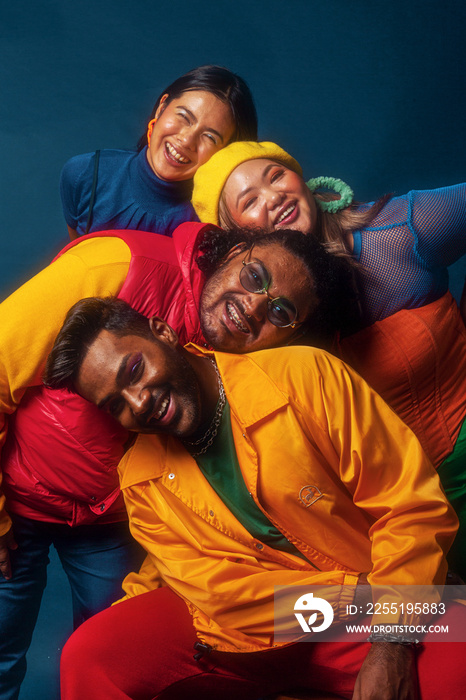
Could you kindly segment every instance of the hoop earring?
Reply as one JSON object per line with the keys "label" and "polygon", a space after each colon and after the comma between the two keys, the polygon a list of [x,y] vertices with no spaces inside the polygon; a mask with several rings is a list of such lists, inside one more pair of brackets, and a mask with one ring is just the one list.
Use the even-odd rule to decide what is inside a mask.
{"label": "hoop earring", "polygon": [[323,187],[325,188],[332,189],[340,195],[340,199],[325,201],[318,199],[316,201],[321,210],[331,213],[335,213],[349,206],[353,200],[354,194],[351,188],[344,182],[340,179],[329,177],[317,177],[309,180],[306,184],[312,192]]}
{"label": "hoop earring", "polygon": [[157,121],[157,118],[154,118],[149,122],[147,130],[147,137],[148,147],[150,147],[150,142],[152,133],[154,126]]}

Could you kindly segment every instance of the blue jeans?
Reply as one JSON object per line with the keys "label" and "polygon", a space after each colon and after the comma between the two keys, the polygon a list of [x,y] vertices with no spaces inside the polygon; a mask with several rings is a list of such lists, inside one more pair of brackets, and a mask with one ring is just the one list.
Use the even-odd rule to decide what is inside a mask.
{"label": "blue jeans", "polygon": [[121,583],[128,572],[138,569],[144,557],[144,552],[129,534],[128,522],[105,524],[85,525],[72,528],[66,525],[42,522],[13,516],[13,531],[19,549],[10,551],[13,576],[8,582],[0,576],[0,700],[17,700],[21,683],[26,671],[26,653],[30,645],[47,579],[48,554],[50,546],[54,545],[70,584],[73,604],[73,622],[75,629],[86,619],[105,608],[122,596]]}

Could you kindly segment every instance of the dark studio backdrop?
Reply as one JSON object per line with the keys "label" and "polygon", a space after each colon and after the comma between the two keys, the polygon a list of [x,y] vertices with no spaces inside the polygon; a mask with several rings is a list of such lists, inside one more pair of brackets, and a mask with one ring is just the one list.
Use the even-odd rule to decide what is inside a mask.
{"label": "dark studio backdrop", "polygon": [[351,183],[359,200],[371,200],[387,192],[403,193],[411,189],[436,187],[464,181],[466,148],[465,85],[466,63],[466,5],[460,0],[441,3],[434,0],[320,0],[255,0],[208,0],[204,3],[185,0],[24,0],[18,3],[0,0],[0,68],[1,82],[0,117],[1,181],[0,192],[1,232],[0,293],[6,294],[46,263],[68,241],[57,187],[62,164],[72,155],[101,148],[132,148],[143,131],[155,98],[168,83],[197,64],[214,63],[225,65],[246,78],[255,96],[260,120],[260,138],[275,140],[297,157],[307,176],[332,175]]}
{"label": "dark studio backdrop", "polygon": [[[199,2],[184,0],[26,0],[16,3],[0,0],[0,144],[1,158],[0,207],[0,296],[6,295],[46,264],[68,240],[57,187],[62,164],[72,155],[102,148],[132,148],[143,131],[156,97],[168,83],[194,66],[206,63],[222,64],[246,78],[256,99],[261,139],[277,141],[301,162],[306,176],[331,175],[351,183],[358,200],[372,200],[387,192],[402,194],[410,189],[431,188],[465,181],[466,162],[465,75],[466,6],[462,0],[441,3],[435,0],[320,0],[222,0]],[[20,699],[53,700],[54,692],[47,686],[65,625],[69,629],[69,604],[60,581],[44,607],[35,640],[40,662],[32,666]],[[464,259],[452,268],[451,287],[457,298],[462,288],[465,268]],[[63,612],[55,612],[63,598]]]}

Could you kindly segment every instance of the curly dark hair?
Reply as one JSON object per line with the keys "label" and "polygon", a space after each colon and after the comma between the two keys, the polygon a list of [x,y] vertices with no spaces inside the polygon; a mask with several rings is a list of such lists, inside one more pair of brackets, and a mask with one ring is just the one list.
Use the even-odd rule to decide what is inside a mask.
{"label": "curly dark hair", "polygon": [[302,261],[306,267],[313,282],[312,292],[318,299],[318,305],[302,325],[303,334],[298,342],[329,348],[337,334],[348,335],[358,330],[360,323],[360,314],[359,296],[355,274],[356,268],[348,259],[331,253],[316,238],[294,230],[282,229],[269,233],[257,230],[235,228],[226,231],[216,228],[204,231],[198,247],[200,255],[197,260],[198,266],[207,279],[225,264],[227,255],[234,246],[241,245],[246,251],[252,247],[262,247],[272,244],[278,244]]}

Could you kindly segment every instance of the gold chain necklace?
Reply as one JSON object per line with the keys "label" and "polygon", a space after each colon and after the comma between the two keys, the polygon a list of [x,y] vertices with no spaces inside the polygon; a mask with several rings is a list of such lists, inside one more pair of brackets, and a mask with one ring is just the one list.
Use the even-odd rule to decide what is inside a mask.
{"label": "gold chain necklace", "polygon": [[[204,454],[212,444],[218,432],[226,402],[226,397],[221,376],[214,358],[209,358],[213,365],[217,375],[219,394],[219,398],[217,402],[215,413],[211,422],[203,436],[195,441],[182,440],[184,444],[190,452],[190,454],[194,457]],[[191,449],[203,444],[205,444],[201,449],[193,453]]]}

